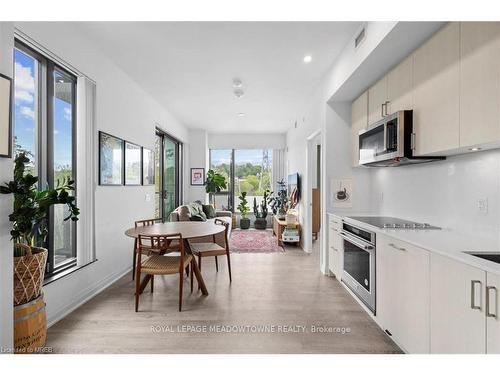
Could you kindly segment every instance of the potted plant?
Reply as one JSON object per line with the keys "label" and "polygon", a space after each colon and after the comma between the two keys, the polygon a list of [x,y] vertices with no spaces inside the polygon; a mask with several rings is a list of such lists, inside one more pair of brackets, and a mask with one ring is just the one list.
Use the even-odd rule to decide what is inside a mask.
{"label": "potted plant", "polygon": [[226,178],[222,174],[218,173],[211,169],[207,173],[207,177],[205,183],[206,191],[209,195],[211,203],[215,206],[214,194],[219,192],[223,189],[227,189],[227,185]]}
{"label": "potted plant", "polygon": [[248,203],[246,199],[247,192],[241,192],[240,196],[238,197],[240,201],[238,208],[241,214],[240,223],[240,228],[243,229],[249,229],[250,227],[250,220],[251,219],[247,218],[247,215],[250,210],[248,206]]}
{"label": "potted plant", "polygon": [[272,210],[274,215],[277,215],[278,219],[282,220],[285,218],[288,208],[288,204],[289,200],[288,198],[286,184],[284,180],[277,181],[278,187],[278,192],[272,195],[269,199],[269,204]]}
{"label": "potted plant", "polygon": [[[257,204],[256,199],[254,196],[253,210],[255,215],[255,219],[254,224],[255,229],[266,229],[267,225],[267,218],[268,210],[267,206],[268,202],[268,198],[270,193],[270,191],[266,189],[264,192],[263,199],[259,206]],[[259,212],[259,208],[260,206],[260,210]]]}
{"label": "potted plant", "polygon": [[69,211],[68,215],[64,220],[78,221],[79,210],[75,204],[75,197],[70,195],[69,191],[74,190],[74,181],[67,177],[62,181],[58,181],[55,189],[37,190],[38,177],[25,172],[26,165],[30,162],[25,152],[21,152],[15,159],[14,179],[0,187],[0,194],[14,194],[13,212],[8,216],[12,224],[11,236],[14,243],[14,305],[24,304],[38,297],[41,293],[47,257],[47,251],[44,247],[48,233],[47,218],[51,205],[62,204],[67,205]]}

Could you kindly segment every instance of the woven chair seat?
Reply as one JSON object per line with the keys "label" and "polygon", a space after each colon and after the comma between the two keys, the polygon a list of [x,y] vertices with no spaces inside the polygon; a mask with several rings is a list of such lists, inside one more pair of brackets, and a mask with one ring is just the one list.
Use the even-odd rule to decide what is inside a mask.
{"label": "woven chair seat", "polygon": [[214,256],[219,255],[225,255],[226,253],[226,249],[216,243],[190,243],[190,246],[193,254],[197,255],[206,256],[210,255]]}
{"label": "woven chair seat", "polygon": [[[141,263],[141,273],[145,273],[155,275],[174,274],[180,271],[179,267],[181,259],[181,256],[171,256],[153,255]],[[192,257],[191,255],[184,255],[184,263],[182,269],[185,269],[191,261]]]}

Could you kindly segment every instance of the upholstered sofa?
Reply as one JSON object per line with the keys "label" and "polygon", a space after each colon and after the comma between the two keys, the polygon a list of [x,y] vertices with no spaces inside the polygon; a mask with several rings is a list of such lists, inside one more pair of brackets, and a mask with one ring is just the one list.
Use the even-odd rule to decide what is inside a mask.
{"label": "upholstered sofa", "polygon": [[[187,205],[183,205],[176,208],[170,215],[170,221],[193,221],[193,204],[196,203],[201,204],[198,202],[194,202]],[[211,222],[215,221],[215,218],[225,221],[225,222],[229,223],[229,231],[228,235],[230,238],[232,227],[232,213],[229,211],[215,210],[215,217],[213,218],[207,218],[205,222]],[[221,234],[216,235],[216,242],[221,246],[225,247],[224,238],[224,233],[219,233]],[[208,237],[202,237],[195,239],[189,241],[191,242],[212,242],[212,237],[210,236]]]}

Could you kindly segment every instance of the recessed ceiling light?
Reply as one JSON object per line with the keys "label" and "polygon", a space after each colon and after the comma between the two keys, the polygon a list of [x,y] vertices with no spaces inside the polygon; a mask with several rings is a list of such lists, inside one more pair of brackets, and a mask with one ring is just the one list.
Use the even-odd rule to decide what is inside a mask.
{"label": "recessed ceiling light", "polygon": [[233,91],[234,95],[238,98],[240,98],[244,95],[244,91],[241,89],[238,88]]}
{"label": "recessed ceiling light", "polygon": [[483,148],[477,147],[472,147],[474,148],[469,148],[469,151],[479,151]]}
{"label": "recessed ceiling light", "polygon": [[243,84],[242,85],[242,81],[238,78],[234,78],[233,81],[233,87],[237,88],[241,88]]}
{"label": "recessed ceiling light", "polygon": [[303,59],[304,63],[308,64],[309,63],[312,61],[312,56],[310,55],[305,55]]}
{"label": "recessed ceiling light", "polygon": [[241,112],[239,113],[238,114],[239,117],[244,117],[245,115],[245,113]]}

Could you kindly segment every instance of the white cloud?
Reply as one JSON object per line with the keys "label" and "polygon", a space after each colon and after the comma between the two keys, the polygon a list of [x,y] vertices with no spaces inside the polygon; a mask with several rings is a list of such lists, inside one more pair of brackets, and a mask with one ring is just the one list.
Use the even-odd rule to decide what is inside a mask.
{"label": "white cloud", "polygon": [[35,114],[33,110],[31,108],[23,106],[23,107],[20,108],[20,113],[24,116],[29,118],[34,119]]}
{"label": "white cloud", "polygon": [[72,116],[72,112],[70,108],[66,107],[64,109],[64,118],[69,121],[71,121]]}
{"label": "white cloud", "polygon": [[35,87],[34,73],[31,68],[27,67],[23,67],[21,64],[16,62],[15,65],[15,99],[31,103],[34,99]]}

